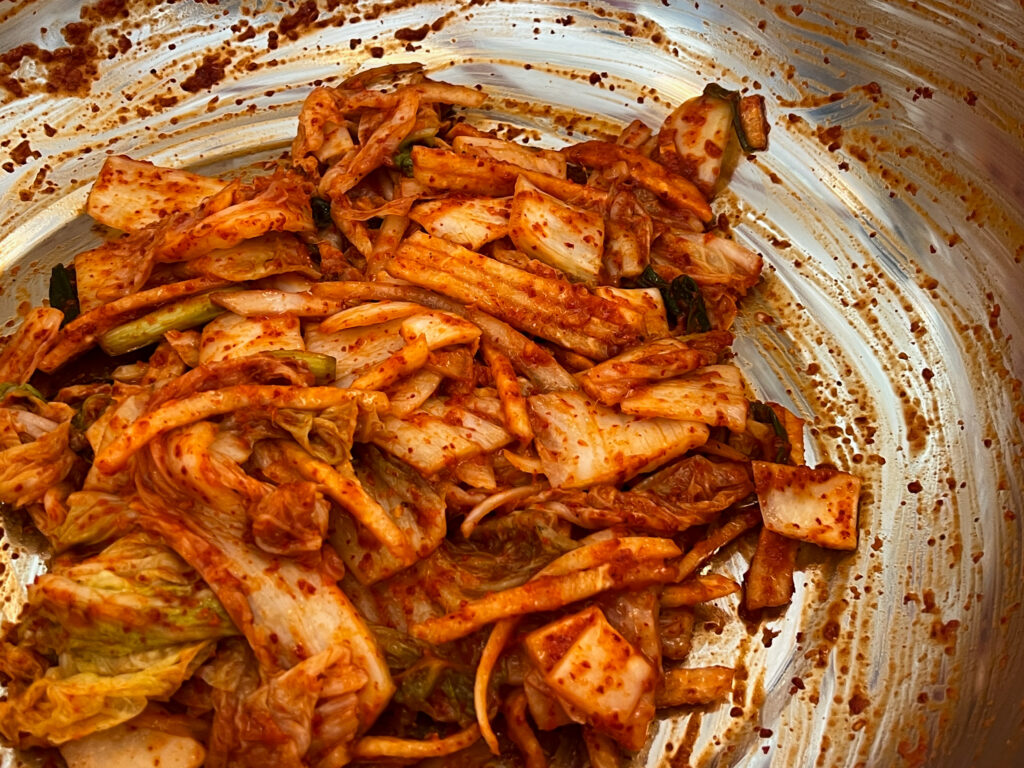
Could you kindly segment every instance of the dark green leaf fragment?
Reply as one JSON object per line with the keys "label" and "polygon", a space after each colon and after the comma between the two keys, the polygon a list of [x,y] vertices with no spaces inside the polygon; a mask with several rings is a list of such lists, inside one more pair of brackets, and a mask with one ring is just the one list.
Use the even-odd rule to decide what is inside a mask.
{"label": "dark green leaf fragment", "polygon": [[654,269],[651,265],[647,265],[637,280],[639,286],[643,288],[649,288],[653,287],[662,290],[667,289],[668,283]]}
{"label": "dark green leaf fragment", "polygon": [[427,646],[406,633],[400,631],[384,625],[374,624],[368,624],[370,629],[385,655],[386,662],[392,673],[408,669],[421,659]]}
{"label": "dark green leaf fragment", "polygon": [[703,95],[708,97],[730,102],[735,104],[739,100],[740,96],[738,91],[727,89],[717,83],[709,83],[704,87]]}
{"label": "dark green leaf fragment", "polygon": [[751,402],[750,409],[751,417],[756,421],[770,425],[773,429],[775,436],[773,443],[774,450],[772,458],[775,463],[787,463],[791,450],[791,445],[785,428],[779,419],[775,411],[768,405],[759,401]]}
{"label": "dark green leaf fragment", "polygon": [[465,727],[475,719],[475,710],[473,700],[473,670],[469,667],[453,663],[441,658],[428,654],[410,668],[394,677],[397,689],[394,695],[395,702],[412,710],[424,713],[436,721],[457,723]]}
{"label": "dark green leaf fragment", "polygon": [[318,197],[312,197],[311,204],[312,214],[315,226],[319,229],[325,228],[331,225],[332,221],[329,201]]}
{"label": "dark green leaf fragment", "polygon": [[740,92],[727,89],[716,83],[709,83],[705,88],[703,93],[706,97],[718,99],[728,102],[732,109],[734,129],[742,150],[747,153],[766,149],[769,128],[765,114],[763,98],[756,96],[741,97]]}
{"label": "dark green leaf fragment", "polygon": [[777,415],[771,407],[764,403],[759,401],[751,403],[750,410],[751,414],[755,421],[772,426],[775,434],[782,437],[787,437],[786,432]]}
{"label": "dark green leaf fragment", "polygon": [[77,292],[77,284],[76,277],[73,267],[70,269],[62,264],[56,264],[51,271],[51,278],[49,286],[49,298],[50,306],[63,312],[64,316],[62,326],[68,323],[80,314],[80,307]]}
{"label": "dark green leaf fragment", "polygon": [[657,288],[661,294],[665,307],[667,320],[670,327],[675,327],[679,314],[679,309],[670,291],[670,284],[656,272],[652,266],[648,265],[637,279],[638,286],[642,288]]}
{"label": "dark green leaf fragment", "polygon": [[638,286],[644,288],[657,288],[661,293],[669,326],[673,328],[682,323],[686,333],[706,332],[711,330],[711,325],[700,288],[692,278],[686,275],[679,275],[670,284],[648,265],[637,280]]}
{"label": "dark green leaf fragment", "polygon": [[680,275],[674,279],[669,287],[669,293],[676,310],[677,321],[684,324],[686,333],[703,333],[711,330],[711,326],[703,296],[697,283],[688,275]]}
{"label": "dark green leaf fragment", "polygon": [[86,398],[81,404],[78,410],[72,420],[72,427],[81,432],[85,432],[103,413],[113,401],[110,393],[96,393]]}

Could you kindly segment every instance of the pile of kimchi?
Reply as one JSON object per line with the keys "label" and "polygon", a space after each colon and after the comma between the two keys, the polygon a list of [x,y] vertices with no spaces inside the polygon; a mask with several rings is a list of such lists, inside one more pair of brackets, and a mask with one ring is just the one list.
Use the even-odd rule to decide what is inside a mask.
{"label": "pile of kimchi", "polygon": [[[728,599],[751,614],[789,603],[799,548],[855,549],[859,480],[831,467],[805,466],[803,419],[777,403],[761,402],[735,362],[731,329],[744,297],[759,281],[763,258],[735,241],[711,203],[744,153],[767,147],[763,99],[710,86],[653,127],[635,121],[615,136],[543,150],[473,124],[489,105],[482,90],[429,80],[419,66],[373,69],[307,95],[289,155],[231,178],[214,178],[125,157],[108,157],[88,197],[87,212],[107,233],[103,243],[54,269],[50,301],[30,311],[0,351],[0,498],[27,516],[50,543],[49,570],[28,587],[24,612],[0,637],[0,739],[18,749],[58,749],[69,767],[336,766],[355,764],[622,766],[647,743],[658,712],[728,700],[734,670],[687,663],[700,603]],[[743,574],[721,573],[722,549],[745,538],[753,555]]]}

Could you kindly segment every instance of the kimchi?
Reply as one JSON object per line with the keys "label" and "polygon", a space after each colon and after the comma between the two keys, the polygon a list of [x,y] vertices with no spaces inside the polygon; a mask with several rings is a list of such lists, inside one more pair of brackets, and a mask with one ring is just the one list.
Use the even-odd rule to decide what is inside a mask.
{"label": "kimchi", "polygon": [[[764,259],[732,238],[713,206],[737,153],[767,148],[764,103],[714,86],[672,111],[660,127],[633,122],[616,138],[537,149],[472,124],[469,109],[489,106],[483,90],[434,81],[416,64],[363,71],[335,87],[316,87],[304,100],[289,157],[253,176],[214,178],[126,157],[108,157],[85,208],[111,237],[55,269],[50,303],[30,311],[0,352],[0,498],[20,510],[50,542],[53,563],[32,585],[21,618],[3,627],[0,662],[8,693],[0,705],[0,738],[11,747],[59,749],[69,766],[134,765],[141,754],[163,766],[338,766],[389,761],[484,765],[492,754],[521,765],[619,765],[644,746],[659,711],[728,700],[734,669],[688,664],[696,606],[710,601],[754,611],[790,602],[798,548],[855,549],[860,480],[835,468],[805,466],[803,419],[780,404],[760,402],[733,351],[735,317],[759,279]],[[719,551],[748,538],[754,555],[746,574],[721,572]]]}

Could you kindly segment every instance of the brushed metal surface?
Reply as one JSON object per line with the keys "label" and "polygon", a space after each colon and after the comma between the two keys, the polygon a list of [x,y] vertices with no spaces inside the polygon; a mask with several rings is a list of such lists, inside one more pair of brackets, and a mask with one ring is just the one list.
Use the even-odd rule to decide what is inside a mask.
{"label": "brushed metal surface", "polygon": [[[760,395],[786,403],[809,419],[809,463],[828,461],[863,477],[861,542],[855,555],[806,555],[792,607],[749,627],[726,599],[707,611],[693,663],[742,663],[744,671],[731,704],[663,719],[635,765],[766,766],[1024,765],[1024,526],[1024,406],[1019,379],[1024,378],[1024,71],[1024,7],[1010,0],[970,4],[876,0],[853,7],[841,0],[785,6],[752,2],[451,2],[344,3],[295,28],[281,19],[296,8],[234,1],[217,3],[133,3],[126,14],[106,19],[78,3],[34,2],[0,5],[0,54],[30,41],[50,51],[68,45],[60,30],[84,15],[96,46],[95,69],[75,95],[43,79],[51,65],[32,57],[0,66],[26,93],[17,99],[0,85],[0,313],[9,318],[44,296],[49,267],[96,239],[81,210],[89,184],[107,153],[126,153],[165,164],[225,169],[285,151],[302,98],[316,80],[340,79],[361,66],[420,60],[445,80],[482,85],[496,96],[477,118],[512,123],[553,147],[572,133],[608,131],[636,117],[656,126],[671,107],[711,80],[765,94],[773,124],[770,151],[740,165],[719,209],[729,214],[738,238],[766,256],[766,278],[747,306],[736,351]],[[8,514],[1,554],[5,619],[16,615],[25,585],[45,564],[36,539]],[[181,87],[206,57],[224,71],[216,85],[190,92]],[[107,58],[122,36],[132,45]],[[0,765],[16,765],[21,758],[6,753]],[[741,556],[723,567],[742,572]]]}

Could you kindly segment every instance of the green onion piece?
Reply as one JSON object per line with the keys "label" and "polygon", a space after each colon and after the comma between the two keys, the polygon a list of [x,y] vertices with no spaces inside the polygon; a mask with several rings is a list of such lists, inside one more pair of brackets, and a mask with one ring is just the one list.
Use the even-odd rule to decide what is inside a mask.
{"label": "green onion piece", "polygon": [[316,385],[328,384],[334,381],[336,377],[336,360],[333,356],[301,350],[274,350],[263,353],[279,358],[299,361],[306,364],[314,376]]}
{"label": "green onion piece", "polygon": [[329,201],[318,197],[313,197],[311,200],[311,207],[314,224],[318,229],[322,229],[331,225],[332,221]]}
{"label": "green onion piece", "polygon": [[764,403],[759,401],[755,401],[750,404],[751,414],[755,421],[770,425],[778,436],[786,437],[787,434],[776,413],[771,407]]}
{"label": "green onion piece", "polygon": [[77,294],[76,277],[73,269],[68,269],[64,264],[56,264],[51,271],[51,278],[49,286],[49,298],[50,306],[63,312],[64,316],[61,325],[65,325],[80,314],[80,306]]}
{"label": "green onion piece", "polygon": [[116,327],[100,336],[99,345],[109,356],[116,356],[137,350],[157,341],[169,330],[184,330],[206,323],[224,312],[224,308],[214,302],[212,296],[216,294],[212,292],[190,297],[160,308],[144,316]]}
{"label": "green onion piece", "polygon": [[394,153],[393,159],[395,167],[406,177],[412,177],[414,167],[411,152],[412,144]]}
{"label": "green onion piece", "polygon": [[412,177],[414,168],[411,152],[414,145],[433,146],[440,124],[435,115],[430,111],[429,118],[423,113],[418,117],[415,125],[408,135],[402,140],[392,158],[395,167],[406,177]]}
{"label": "green onion piece", "polygon": [[754,420],[771,426],[776,436],[775,445],[775,453],[773,460],[777,463],[787,463],[791,448],[787,432],[773,409],[765,403],[755,401],[750,404],[750,414]]}
{"label": "green onion piece", "polygon": [[85,432],[107,408],[112,401],[112,397],[106,393],[96,393],[86,398],[80,405],[78,410],[72,420],[72,427],[81,432]]}
{"label": "green onion piece", "polygon": [[0,383],[0,401],[10,395],[17,395],[35,398],[42,401],[47,400],[38,389],[28,383],[8,382]]}

